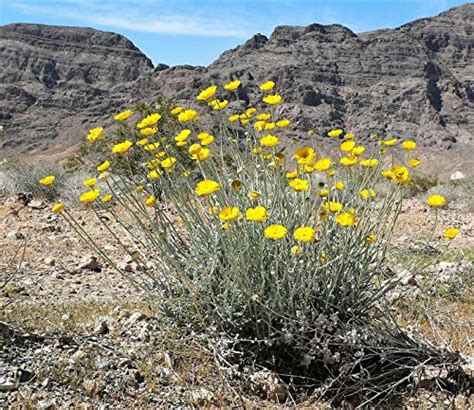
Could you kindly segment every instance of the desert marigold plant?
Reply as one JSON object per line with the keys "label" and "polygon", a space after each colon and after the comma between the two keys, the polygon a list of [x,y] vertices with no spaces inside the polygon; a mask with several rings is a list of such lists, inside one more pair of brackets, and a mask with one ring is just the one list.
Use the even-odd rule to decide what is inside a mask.
{"label": "desert marigold plant", "polygon": [[[366,147],[354,134],[337,127],[324,134],[335,155],[320,151],[317,139],[291,150],[282,143],[291,135],[292,121],[278,117],[276,106],[284,102],[283,97],[274,92],[275,82],[261,83],[262,97],[254,106],[228,109],[227,102],[242,84],[238,79],[224,85],[223,91],[213,84],[199,92],[187,107],[175,106],[167,114],[173,117],[175,133],[164,132],[160,125],[163,113],[148,113],[133,121],[134,113],[128,109],[116,115],[121,134],[92,168],[80,198],[107,228],[119,245],[139,266],[140,275],[131,279],[154,297],[164,312],[200,331],[212,328],[234,339],[248,342],[259,359],[276,362],[285,370],[308,369],[322,361],[327,365],[337,360],[332,343],[339,337],[344,341],[350,332],[375,322],[383,314],[383,297],[396,283],[387,257],[395,223],[402,209],[403,196],[418,160],[411,155],[417,146],[411,139],[398,144],[399,138],[370,141]],[[100,249],[62,204],[55,204],[52,211],[63,215],[85,241],[119,270],[118,264]],[[94,128],[85,138],[92,144],[104,138],[104,128]],[[431,207],[438,208],[447,204],[441,195],[433,195],[426,200]],[[443,236],[450,240],[459,233],[456,228],[448,228]],[[117,228],[124,230],[132,245],[121,240]],[[391,150],[397,150],[397,164],[387,157]],[[51,175],[41,180],[44,185],[55,183]],[[321,359],[321,350],[333,359]],[[282,353],[277,357],[271,355],[271,350]],[[113,218],[100,218],[106,212]]]}

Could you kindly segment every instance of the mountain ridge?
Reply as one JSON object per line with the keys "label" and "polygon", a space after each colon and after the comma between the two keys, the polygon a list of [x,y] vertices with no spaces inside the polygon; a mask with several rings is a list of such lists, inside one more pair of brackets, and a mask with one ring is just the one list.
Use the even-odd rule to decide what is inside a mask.
{"label": "mountain ridge", "polygon": [[[258,33],[236,48],[225,51],[207,67],[185,65],[170,67],[164,64],[153,65],[150,59],[123,35],[87,28],[16,24],[0,26],[0,123],[5,126],[3,150],[11,154],[22,153],[67,155],[91,127],[110,123],[110,116],[122,108],[142,100],[151,101],[158,92],[187,103],[198,89],[213,83],[223,83],[238,77],[244,82],[238,97],[243,101],[256,100],[259,82],[272,78],[280,86],[286,102],[277,112],[295,120],[291,132],[299,139],[307,139],[306,130],[310,128],[322,132],[333,126],[341,126],[363,134],[374,131],[389,134],[409,135],[422,145],[440,150],[455,149],[464,153],[473,149],[474,60],[472,48],[473,40],[474,3],[452,8],[434,17],[418,19],[396,28],[357,33],[339,24],[325,25],[314,23],[307,26],[277,26],[269,37]],[[69,149],[60,149],[65,143]],[[237,104],[231,102],[230,109]]]}

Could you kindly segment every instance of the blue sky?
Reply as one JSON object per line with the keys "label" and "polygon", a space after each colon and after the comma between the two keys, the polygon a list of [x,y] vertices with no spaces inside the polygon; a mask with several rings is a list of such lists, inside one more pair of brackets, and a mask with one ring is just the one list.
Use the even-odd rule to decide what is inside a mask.
{"label": "blue sky", "polygon": [[268,36],[276,25],[307,25],[313,23],[327,24],[336,23],[343,24],[356,32],[395,27],[415,19],[435,15],[449,8],[467,2],[455,0],[177,0],[4,0],[0,0],[0,24],[19,22],[89,27],[121,33],[130,39],[157,64],[161,62],[171,65],[181,64],[208,65],[224,51],[242,43],[258,31]]}

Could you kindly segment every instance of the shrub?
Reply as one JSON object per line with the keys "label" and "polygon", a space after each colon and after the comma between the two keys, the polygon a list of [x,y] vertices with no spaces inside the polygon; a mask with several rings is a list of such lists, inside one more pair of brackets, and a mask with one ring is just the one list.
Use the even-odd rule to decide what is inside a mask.
{"label": "shrub", "polygon": [[[382,398],[422,361],[440,359],[434,351],[401,334],[388,317],[384,296],[396,283],[387,258],[394,225],[401,211],[403,198],[412,179],[410,154],[417,144],[392,138],[370,141],[367,149],[350,133],[337,129],[327,132],[328,143],[338,145],[341,153],[337,159],[321,156],[310,146],[299,147],[292,155],[285,150],[279,136],[289,134],[290,121],[279,117],[280,95],[266,92],[260,111],[250,106],[237,114],[226,113],[227,100],[215,100],[216,87],[212,86],[197,95],[202,107],[201,111],[176,107],[166,113],[143,112],[138,122],[131,123],[129,110],[117,115],[118,131],[107,137],[102,129],[91,130],[87,138],[93,145],[105,140],[109,144],[104,157],[96,159],[100,172],[92,171],[99,178],[80,196],[138,265],[141,275],[137,277],[121,272],[153,295],[163,312],[196,331],[221,336],[241,355],[240,363],[256,363],[299,378],[306,384],[318,385],[326,393],[338,399],[355,395]],[[91,241],[90,237],[61,204],[55,204],[54,211],[62,214],[84,240],[115,267],[115,262]],[[400,146],[406,151],[402,164],[386,168],[391,152]],[[121,241],[115,231],[118,226],[124,229],[133,242],[132,247]],[[165,116],[168,122],[166,130],[176,130],[174,134],[164,133],[159,121]],[[237,98],[234,82],[224,88]],[[442,199],[434,197],[432,207],[442,206]],[[114,224],[99,216],[103,213],[110,213]],[[376,194],[384,190],[383,199]]]}

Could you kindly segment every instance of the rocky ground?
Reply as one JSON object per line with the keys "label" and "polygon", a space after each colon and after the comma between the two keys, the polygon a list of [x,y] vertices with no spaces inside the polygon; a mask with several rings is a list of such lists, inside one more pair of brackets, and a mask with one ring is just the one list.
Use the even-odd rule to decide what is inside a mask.
{"label": "rocky ground", "polygon": [[[12,196],[0,200],[0,407],[53,409],[58,408],[129,408],[175,406],[270,406],[283,401],[294,403],[283,383],[270,373],[258,372],[236,379],[224,378],[225,372],[216,365],[212,352],[197,337],[184,332],[157,314],[142,294],[102,261],[94,259],[93,254],[76,236],[60,217],[50,213],[48,204],[36,199],[25,205],[24,197]],[[430,225],[424,206],[418,197],[409,201],[397,227],[395,261],[400,270],[402,285],[390,296],[397,301],[394,310],[405,327],[422,334],[436,344],[448,346],[468,357],[474,354],[473,335],[474,215],[453,204],[440,212],[440,226],[452,225],[461,228],[462,233],[441,256],[436,252],[442,247],[427,248],[418,241]],[[435,406],[465,409],[474,406],[474,396],[430,392],[419,388],[417,395],[406,398],[406,407]],[[129,275],[139,275],[130,260],[123,258],[95,221],[94,216],[82,209],[74,209],[74,214],[84,227],[96,236],[107,253],[120,262]],[[409,251],[434,264],[421,274],[414,274],[408,269],[401,269]],[[302,405],[325,407],[308,398]],[[409,239],[415,239],[415,244],[408,247]]]}

